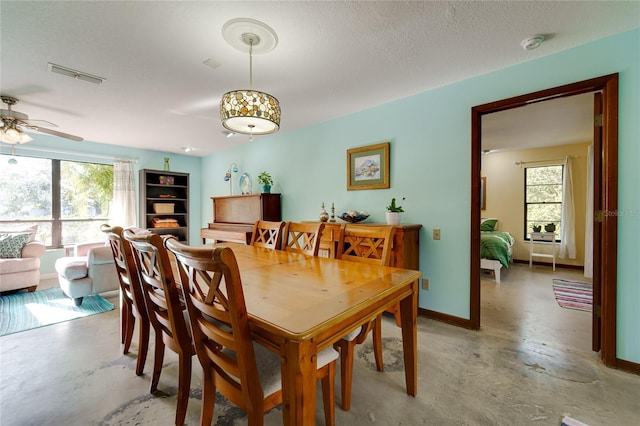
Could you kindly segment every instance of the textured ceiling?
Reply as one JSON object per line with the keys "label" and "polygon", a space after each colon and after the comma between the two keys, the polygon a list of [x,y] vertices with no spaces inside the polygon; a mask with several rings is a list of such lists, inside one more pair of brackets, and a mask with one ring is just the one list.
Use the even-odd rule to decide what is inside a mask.
{"label": "textured ceiling", "polygon": [[[189,154],[201,156],[249,141],[247,136],[224,137],[217,106],[223,92],[248,87],[248,57],[226,44],[220,31],[225,21],[243,16],[263,21],[276,30],[280,42],[273,52],[254,56],[254,87],[277,96],[282,106],[281,133],[315,124],[480,74],[484,74],[638,27],[640,23],[640,2],[515,1],[403,2],[266,2],[198,2],[0,1],[0,93],[21,99],[15,110],[58,124],[58,130],[84,137],[88,141],[180,153],[183,146],[194,146],[197,150]],[[107,78],[101,86],[47,72],[48,61]],[[519,44],[524,38],[541,32],[549,39],[537,50],[525,51]],[[213,67],[202,64],[208,58]]]}

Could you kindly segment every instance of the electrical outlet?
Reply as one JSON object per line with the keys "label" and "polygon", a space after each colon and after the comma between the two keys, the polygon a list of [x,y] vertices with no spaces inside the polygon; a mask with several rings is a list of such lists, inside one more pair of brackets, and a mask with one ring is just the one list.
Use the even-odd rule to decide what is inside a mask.
{"label": "electrical outlet", "polygon": [[422,280],[422,284],[421,286],[423,290],[429,290],[429,280],[427,278],[423,278]]}
{"label": "electrical outlet", "polygon": [[436,240],[440,240],[441,236],[441,232],[439,228],[434,228],[433,231],[433,239]]}

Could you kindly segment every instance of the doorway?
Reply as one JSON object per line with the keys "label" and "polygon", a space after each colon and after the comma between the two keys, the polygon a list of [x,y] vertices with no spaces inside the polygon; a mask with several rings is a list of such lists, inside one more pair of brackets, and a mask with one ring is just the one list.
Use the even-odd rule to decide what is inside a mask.
{"label": "doorway", "polygon": [[[600,352],[604,364],[608,366],[616,366],[616,337],[617,221],[615,216],[605,212],[617,210],[617,203],[618,87],[618,74],[605,76],[477,106],[472,108],[471,167],[472,184],[471,201],[471,227],[470,308],[469,328],[476,330],[480,328],[480,250],[481,148],[482,116],[488,114],[523,106],[532,103],[590,92],[601,92],[601,120],[595,119],[599,124],[594,125],[594,155],[596,159],[594,185],[594,248],[593,252],[594,264],[593,284],[594,288],[593,330],[592,349]],[[593,113],[599,115],[598,109]]]}

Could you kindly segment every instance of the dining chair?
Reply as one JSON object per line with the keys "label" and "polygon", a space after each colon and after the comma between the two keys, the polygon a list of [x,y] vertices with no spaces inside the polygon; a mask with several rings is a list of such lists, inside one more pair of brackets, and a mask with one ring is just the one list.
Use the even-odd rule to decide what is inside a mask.
{"label": "dining chair", "polygon": [[272,221],[257,220],[254,225],[250,245],[272,249],[280,249],[283,229],[285,225],[285,222],[279,221],[278,222]]}
{"label": "dining chair", "polygon": [[305,222],[287,222],[284,229],[283,246],[283,250],[292,252],[301,253],[317,257],[320,246],[321,236],[325,226],[325,223]]}
{"label": "dining chair", "polygon": [[123,228],[119,226],[110,226],[106,224],[101,226],[101,231],[107,235],[113,255],[121,291],[121,340],[124,346],[123,353],[128,354],[132,340],[136,321],[138,319],[139,335],[137,362],[135,371],[138,376],[143,374],[148,351],[150,323],[138,273],[132,253],[130,243],[122,237]]}
{"label": "dining chair", "polygon": [[[280,355],[269,350],[252,340],[240,273],[233,250],[228,247],[192,247],[182,244],[174,238],[168,238],[165,242],[166,248],[175,255],[183,284],[182,289],[187,307],[197,355],[203,369],[203,386],[200,424],[209,426],[212,422],[216,396],[216,390],[223,394],[227,399],[247,413],[249,425],[263,425],[265,412],[282,403],[282,387]],[[326,425],[333,425],[335,420],[334,395],[334,383],[338,351],[330,347],[317,354],[317,376],[321,381]]]}
{"label": "dining chair", "polygon": [[185,306],[181,299],[181,293],[175,280],[168,252],[163,244],[163,236],[149,232],[135,234],[128,229],[123,232],[124,238],[130,242],[135,263],[138,271],[150,321],[155,333],[155,345],[153,373],[150,392],[154,393],[157,389],[164,359],[165,345],[177,354],[179,360],[177,404],[175,424],[182,425],[185,419],[189,396],[192,365],[192,357],[195,353],[185,315]]}
{"label": "dining chair", "polygon": [[[356,262],[389,266],[391,258],[391,248],[395,227],[387,226],[351,225],[347,224],[344,229],[338,244],[336,258]],[[346,411],[350,409],[352,387],[354,352],[355,345],[363,343],[371,330],[373,330],[373,346],[376,365],[378,371],[384,371],[384,366],[382,356],[382,313],[377,317],[342,338],[333,345],[340,351],[341,369],[341,385],[342,409]]]}

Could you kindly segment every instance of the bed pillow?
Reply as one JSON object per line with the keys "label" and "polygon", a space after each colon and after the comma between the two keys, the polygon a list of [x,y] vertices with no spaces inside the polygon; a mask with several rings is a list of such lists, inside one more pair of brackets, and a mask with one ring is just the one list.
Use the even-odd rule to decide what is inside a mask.
{"label": "bed pillow", "polygon": [[21,254],[22,250],[28,242],[30,237],[30,233],[0,233],[0,258],[5,259],[21,258]]}
{"label": "bed pillow", "polygon": [[481,221],[481,231],[495,231],[497,226],[498,219],[492,218],[482,218]]}

